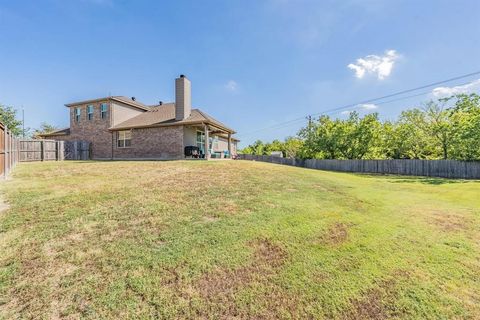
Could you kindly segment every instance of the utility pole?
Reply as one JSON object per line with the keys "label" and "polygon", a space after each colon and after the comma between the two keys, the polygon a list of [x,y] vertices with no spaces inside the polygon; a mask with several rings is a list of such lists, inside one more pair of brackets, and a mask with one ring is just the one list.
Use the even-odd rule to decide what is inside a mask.
{"label": "utility pole", "polygon": [[22,105],[22,134],[24,140],[25,138],[25,121],[24,108]]}

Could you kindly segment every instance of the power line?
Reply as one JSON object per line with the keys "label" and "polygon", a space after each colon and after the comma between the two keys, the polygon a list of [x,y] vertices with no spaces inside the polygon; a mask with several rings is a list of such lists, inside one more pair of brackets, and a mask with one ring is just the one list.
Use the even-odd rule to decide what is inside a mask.
{"label": "power line", "polygon": [[[480,71],[467,74],[432,83],[394,93],[379,97],[370,99],[336,108],[328,109],[324,111],[297,118],[283,122],[275,124],[275,125],[255,130],[245,134],[238,136],[243,137],[248,136],[254,133],[270,129],[274,129],[280,126],[296,122],[303,120],[307,117],[325,114],[350,108],[358,106],[358,105],[370,103],[407,93],[416,91],[434,86],[465,78],[480,74]],[[431,92],[423,93],[391,100],[390,101],[377,103],[378,104],[384,104],[426,94]]]}

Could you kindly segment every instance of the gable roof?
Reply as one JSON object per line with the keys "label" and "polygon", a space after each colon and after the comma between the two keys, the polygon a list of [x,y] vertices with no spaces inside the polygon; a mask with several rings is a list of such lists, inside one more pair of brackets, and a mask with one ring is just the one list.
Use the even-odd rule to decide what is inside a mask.
{"label": "gable roof", "polygon": [[150,107],[149,111],[145,112],[127,120],[110,128],[110,130],[118,130],[136,128],[156,127],[165,126],[195,124],[199,124],[203,123],[212,125],[228,132],[235,133],[235,131],[207,114],[197,109],[192,109],[191,114],[188,118],[179,121],[175,120],[175,103],[166,103],[164,104]]}
{"label": "gable roof", "polygon": [[123,96],[108,96],[110,97],[98,98],[99,99],[88,100],[76,102],[65,104],[66,107],[71,107],[73,106],[85,104],[98,102],[108,100],[112,100],[114,101],[123,103],[137,108],[146,111],[150,110],[150,107],[142,103],[127,97]]}
{"label": "gable roof", "polygon": [[54,136],[69,135],[70,133],[70,128],[65,128],[57,130],[48,133],[40,134],[39,136],[43,137]]}

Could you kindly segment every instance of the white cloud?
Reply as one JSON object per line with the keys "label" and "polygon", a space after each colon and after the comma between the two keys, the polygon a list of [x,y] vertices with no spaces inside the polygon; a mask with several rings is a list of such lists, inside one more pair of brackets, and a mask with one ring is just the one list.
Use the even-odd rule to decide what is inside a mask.
{"label": "white cloud", "polygon": [[344,115],[348,115],[353,111],[347,110],[346,111],[342,111],[341,114]]}
{"label": "white cloud", "polygon": [[450,87],[439,87],[432,90],[432,95],[436,98],[449,97],[453,95],[469,93],[476,92],[480,91],[480,79],[478,79],[467,84],[458,86]]}
{"label": "white cloud", "polygon": [[371,74],[376,75],[379,80],[383,80],[390,75],[396,61],[400,57],[395,50],[387,50],[383,56],[373,55],[369,55],[363,58],[356,59],[356,63],[350,63],[347,67],[355,71],[355,76],[361,80],[366,74]]}
{"label": "white cloud", "polygon": [[378,106],[374,104],[362,104],[358,106],[360,108],[366,110],[373,110],[378,108]]}
{"label": "white cloud", "polygon": [[231,92],[237,92],[238,90],[238,84],[237,82],[233,80],[229,80],[224,86],[225,89]]}

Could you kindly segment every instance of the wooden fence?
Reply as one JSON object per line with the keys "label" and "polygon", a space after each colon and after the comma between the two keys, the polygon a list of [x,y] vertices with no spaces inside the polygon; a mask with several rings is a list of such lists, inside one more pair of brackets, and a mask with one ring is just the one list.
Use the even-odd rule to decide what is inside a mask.
{"label": "wooden fence", "polygon": [[19,146],[19,142],[8,129],[4,124],[0,123],[0,177],[5,178],[11,171],[16,165],[19,160],[19,152],[18,154]]}
{"label": "wooden fence", "polygon": [[0,178],[6,178],[18,162],[41,161],[61,161],[66,159],[73,160],[86,160],[90,159],[91,151],[91,144],[86,141],[68,141],[42,140],[22,140],[15,138],[5,125],[0,122]]}
{"label": "wooden fence", "polygon": [[435,160],[336,160],[331,160],[309,159],[305,160],[289,158],[283,158],[272,156],[264,156],[240,154],[238,159],[260,161],[295,166],[313,169],[333,171],[382,174],[406,175],[415,176],[437,177],[467,179],[480,179],[480,161]]}
{"label": "wooden fence", "polygon": [[91,144],[87,141],[63,141],[32,139],[34,140],[20,140],[20,162],[37,161],[48,161],[77,160],[90,160],[90,148]]}
{"label": "wooden fence", "polygon": [[91,159],[91,143],[87,141],[66,141],[64,142],[65,150],[64,148],[65,159],[72,160],[87,160]]}
{"label": "wooden fence", "polygon": [[21,162],[40,161],[59,161],[64,160],[64,141],[46,140],[20,140],[19,142],[20,148],[19,153]]}

